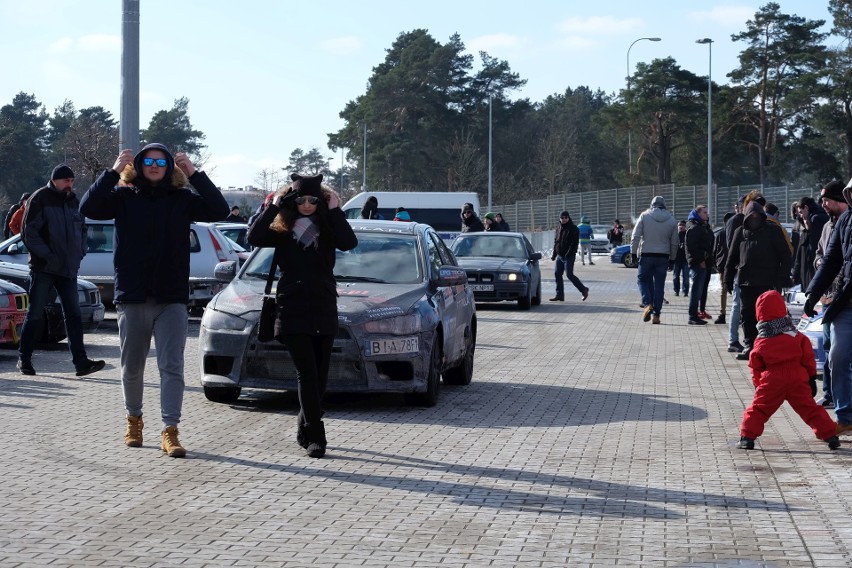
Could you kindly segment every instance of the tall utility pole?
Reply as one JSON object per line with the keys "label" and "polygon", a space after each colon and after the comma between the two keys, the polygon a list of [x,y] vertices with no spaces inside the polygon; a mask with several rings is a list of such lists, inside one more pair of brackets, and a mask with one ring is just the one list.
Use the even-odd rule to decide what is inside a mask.
{"label": "tall utility pole", "polygon": [[119,136],[119,151],[129,148],[135,153],[139,150],[139,50],[140,0],[123,0],[122,25],[121,85]]}
{"label": "tall utility pole", "polygon": [[706,44],[708,47],[708,92],[707,101],[708,109],[707,128],[708,132],[707,147],[707,205],[710,224],[713,222],[712,187],[712,77],[712,46],[713,40],[709,38],[704,38],[695,41],[699,44]]}
{"label": "tall utility pole", "polygon": [[[631,72],[630,61],[630,51],[635,44],[640,41],[645,40],[656,42],[662,41],[660,37],[644,37],[637,39],[631,43],[627,51],[627,94],[629,97],[631,88],[630,83]],[[632,175],[632,133],[628,124],[628,173]]]}
{"label": "tall utility pole", "polygon": [[362,192],[366,192],[367,190],[366,172],[367,162],[367,125],[365,121],[364,126],[364,142],[363,144],[364,148],[363,165]]}
{"label": "tall utility pole", "polygon": [[487,211],[491,211],[492,207],[492,96],[489,94],[489,114],[488,145],[488,180]]}

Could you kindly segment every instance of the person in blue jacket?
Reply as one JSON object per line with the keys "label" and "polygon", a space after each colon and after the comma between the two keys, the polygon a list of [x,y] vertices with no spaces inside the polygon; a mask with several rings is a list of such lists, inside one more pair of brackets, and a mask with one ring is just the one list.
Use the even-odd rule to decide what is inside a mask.
{"label": "person in blue jacket", "polygon": [[582,215],[580,224],[577,227],[579,231],[579,244],[581,261],[584,266],[585,264],[585,257],[588,252],[589,264],[594,265],[592,258],[591,241],[593,238],[593,230],[586,215]]}
{"label": "person in blue jacket", "polygon": [[152,337],[155,341],[160,380],[161,415],[164,427],[161,433],[161,449],[171,457],[184,457],[187,450],[179,443],[177,426],[181,417],[184,388],[184,354],[187,335],[190,263],[190,224],[197,221],[210,222],[223,220],[229,213],[228,203],[207,175],[197,169],[185,153],[172,156],[166,146],[154,143],[147,145],[135,155],[128,149],[121,151],[112,169],[103,171],[81,200],[80,211],[87,217],[100,220],[115,219],[115,301],[118,317],[121,375],[127,420],[124,444],[131,447],[142,447],[144,371]]}

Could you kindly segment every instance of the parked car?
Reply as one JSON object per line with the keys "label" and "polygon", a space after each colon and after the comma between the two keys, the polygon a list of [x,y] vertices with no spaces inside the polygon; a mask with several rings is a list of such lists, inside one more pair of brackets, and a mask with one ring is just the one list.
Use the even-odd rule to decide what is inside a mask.
{"label": "parked car", "polygon": [[248,225],[245,223],[216,222],[214,224],[221,233],[246,250],[250,250],[250,246],[247,240]]}
{"label": "parked car", "polygon": [[797,329],[809,339],[813,348],[816,360],[817,370],[820,374],[823,370],[827,355],[824,348],[823,341],[823,318],[824,312],[820,311],[811,319],[803,313],[797,325]]}
{"label": "parked car", "polygon": [[[189,231],[190,247],[190,307],[203,307],[222,287],[222,283],[215,279],[213,274],[216,264],[220,262],[238,259],[238,255],[213,223],[192,223]],[[113,262],[114,224],[112,220],[101,221],[87,219],[87,253],[82,260],[79,272],[79,276],[95,284],[100,291],[103,302],[112,304],[114,297],[114,266]],[[24,264],[28,263],[28,251],[19,234],[0,243],[0,261]]]}
{"label": "parked car", "polygon": [[[97,286],[86,280],[79,278],[77,280],[78,299],[84,333],[95,331],[104,319],[105,311]],[[54,296],[44,308],[44,323],[41,341],[48,343],[55,343],[67,338],[61,304],[57,295],[54,291]],[[9,281],[19,286],[25,290],[29,290],[30,271],[28,266],[14,263],[0,262],[0,279]]]}
{"label": "parked car", "polygon": [[[404,393],[410,404],[431,406],[437,403],[441,375],[445,384],[467,385],[472,379],[477,325],[473,292],[462,269],[434,229],[424,224],[387,221],[349,220],[360,242],[352,251],[337,251],[335,274],[338,285],[339,330],[334,343],[327,391],[332,392],[377,392]],[[218,402],[234,402],[243,388],[297,390],[297,374],[288,350],[277,340],[262,342],[257,339],[257,325],[266,281],[272,262],[273,248],[257,248],[238,272],[234,261],[219,264],[216,274],[230,283],[208,303],[201,321],[199,344],[201,381],[206,398]]]}
{"label": "parked car", "polygon": [[625,244],[613,248],[610,253],[611,263],[622,264],[626,267],[631,268],[638,268],[638,258],[631,253],[631,244]]}
{"label": "parked car", "polygon": [[517,301],[519,309],[527,309],[541,303],[541,273],[539,264],[542,254],[534,250],[530,242],[522,233],[502,232],[476,232],[462,234],[456,237],[450,247],[460,264],[465,270],[477,302]]}
{"label": "parked car", "polygon": [[593,253],[610,253],[612,246],[607,237],[607,233],[611,227],[608,225],[593,224],[595,225],[591,225],[593,232],[593,237],[591,241],[591,249]]}
{"label": "parked car", "polygon": [[18,345],[21,329],[27,313],[29,300],[26,291],[18,285],[5,280],[0,280],[0,344],[7,345]]}

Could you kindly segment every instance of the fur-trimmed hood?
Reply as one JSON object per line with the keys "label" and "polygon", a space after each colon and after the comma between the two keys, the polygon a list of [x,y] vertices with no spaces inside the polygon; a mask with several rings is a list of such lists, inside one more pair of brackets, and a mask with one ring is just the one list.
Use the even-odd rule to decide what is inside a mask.
{"label": "fur-trimmed hood", "polygon": [[[142,166],[142,161],[148,151],[157,150],[163,153],[166,157],[167,162],[165,179],[170,181],[169,186],[174,189],[180,189],[186,187],[189,183],[188,179],[184,172],[175,166],[174,157],[165,145],[158,143],[150,143],[145,146],[135,155],[133,163],[126,166],[120,175],[120,180],[119,185],[134,187],[140,185],[151,186],[150,182],[142,184],[134,183]],[[161,182],[159,185],[166,185]]]}
{"label": "fur-trimmed hood", "polygon": [[[128,187],[135,187],[134,181],[138,175],[136,170],[132,164],[128,164],[120,174],[120,179],[119,186]],[[171,176],[171,187],[175,189],[185,188],[190,183],[187,177],[181,169],[177,167],[173,169]]]}

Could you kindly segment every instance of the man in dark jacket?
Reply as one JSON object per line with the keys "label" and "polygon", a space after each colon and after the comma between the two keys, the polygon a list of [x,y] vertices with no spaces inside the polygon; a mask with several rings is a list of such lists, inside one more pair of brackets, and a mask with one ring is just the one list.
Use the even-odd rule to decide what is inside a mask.
{"label": "man in dark jacket", "polygon": [[[719,231],[715,234],[713,251],[715,268],[719,274],[719,281],[724,284],[724,268],[727,258],[728,251],[727,246],[726,223],[734,216],[735,212],[727,212],[724,216],[722,225]],[[716,324],[726,324],[727,302],[728,293],[723,284],[720,288],[720,314],[714,322]]]}
{"label": "man in dark jacket", "polygon": [[483,223],[477,215],[475,211],[472,203],[464,203],[461,210],[461,216],[462,222],[461,231],[462,233],[473,232],[484,232],[485,228]]}
{"label": "man in dark jacket", "polygon": [[579,230],[570,217],[568,211],[563,211],[560,215],[559,224],[556,228],[554,244],[551,260],[555,260],[556,295],[549,301],[564,301],[564,291],[563,272],[582,295],[584,302],[588,295],[589,290],[574,274],[573,269],[579,244]]}
{"label": "man in dark jacket", "polygon": [[823,227],[829,218],[823,208],[819,206],[811,196],[805,196],[798,201],[798,211],[802,226],[797,248],[794,253],[795,259],[792,276],[793,284],[800,284],[803,290],[807,288],[815,272],[814,262],[816,257],[816,251]]}
{"label": "man in dark jacket", "polygon": [[[737,284],[737,276],[734,272],[733,277],[734,286],[733,286],[729,325],[728,352],[736,352],[740,353],[745,349],[739,341],[739,333],[741,321],[741,305],[740,288]],[[763,206],[766,202],[765,198],[757,190],[753,190],[739,199],[735,208],[735,214],[726,222],[725,229],[728,252],[730,249],[734,234],[737,228],[741,226],[744,218],[744,210],[748,203],[752,201],[757,201]]]}
{"label": "man in dark jacket", "polygon": [[749,351],[757,336],[756,301],[761,294],[771,289],[779,291],[788,284],[792,259],[790,249],[780,227],[766,221],[766,216],[762,204],[756,200],[748,203],[745,208],[742,226],[737,228],[732,239],[724,272],[726,290],[733,291],[735,285],[739,285],[742,304],[741,311],[745,350],[737,355],[738,360],[748,360]]}
{"label": "man in dark jacket", "polygon": [[77,376],[84,376],[100,370],[106,365],[103,360],[93,361],[88,358],[84,345],[82,323],[77,286],[77,276],[81,260],[86,251],[86,228],[79,210],[79,202],[73,191],[74,174],[69,166],[63,164],[54,168],[48,185],[39,189],[29,198],[22,226],[22,238],[29,251],[30,280],[29,299],[29,308],[21,333],[17,368],[23,375],[36,375],[31,360],[36,340],[42,333],[44,308],[53,295],[50,291],[55,290],[61,300],[69,348]]}
{"label": "man in dark jacket", "polygon": [[[822,261],[806,291],[807,298],[804,307],[804,313],[812,318],[815,313],[815,306],[826,293],[834,286],[834,294],[832,300],[825,309],[822,325],[830,325],[831,343],[827,358],[831,371],[831,388],[838,425],[837,434],[852,431],[852,304],[850,300],[852,296],[852,209],[848,208],[839,216],[830,235]],[[852,206],[852,180],[843,190],[842,194],[847,204]]]}
{"label": "man in dark jacket", "polygon": [[688,312],[690,325],[701,325],[706,324],[705,319],[711,319],[706,310],[706,305],[708,285],[712,260],[713,235],[708,223],[709,213],[706,205],[699,205],[688,215],[685,243],[686,260],[690,270],[692,293],[690,297]]}
{"label": "man in dark jacket", "polygon": [[677,251],[672,264],[672,269],[673,273],[672,277],[675,296],[679,296],[682,289],[684,297],[688,296],[690,283],[689,269],[686,256],[685,244],[686,232],[686,222],[682,220],[677,224],[679,244]]}
{"label": "man in dark jacket", "polygon": [[80,210],[88,217],[101,220],[115,219],[115,299],[119,328],[121,373],[127,419],[125,445],[132,447],[142,446],[142,410],[145,363],[153,336],[156,343],[160,382],[161,413],[164,426],[161,447],[171,457],[183,457],[187,451],[179,444],[177,426],[180,421],[184,388],[184,351],[187,336],[190,262],[190,224],[195,221],[213,222],[224,219],[228,213],[228,205],[221,193],[205,173],[198,171],[186,155],[179,152],[174,158],[163,144],[148,144],[134,157],[132,150],[122,150],[112,169],[103,172],[81,200]]}

